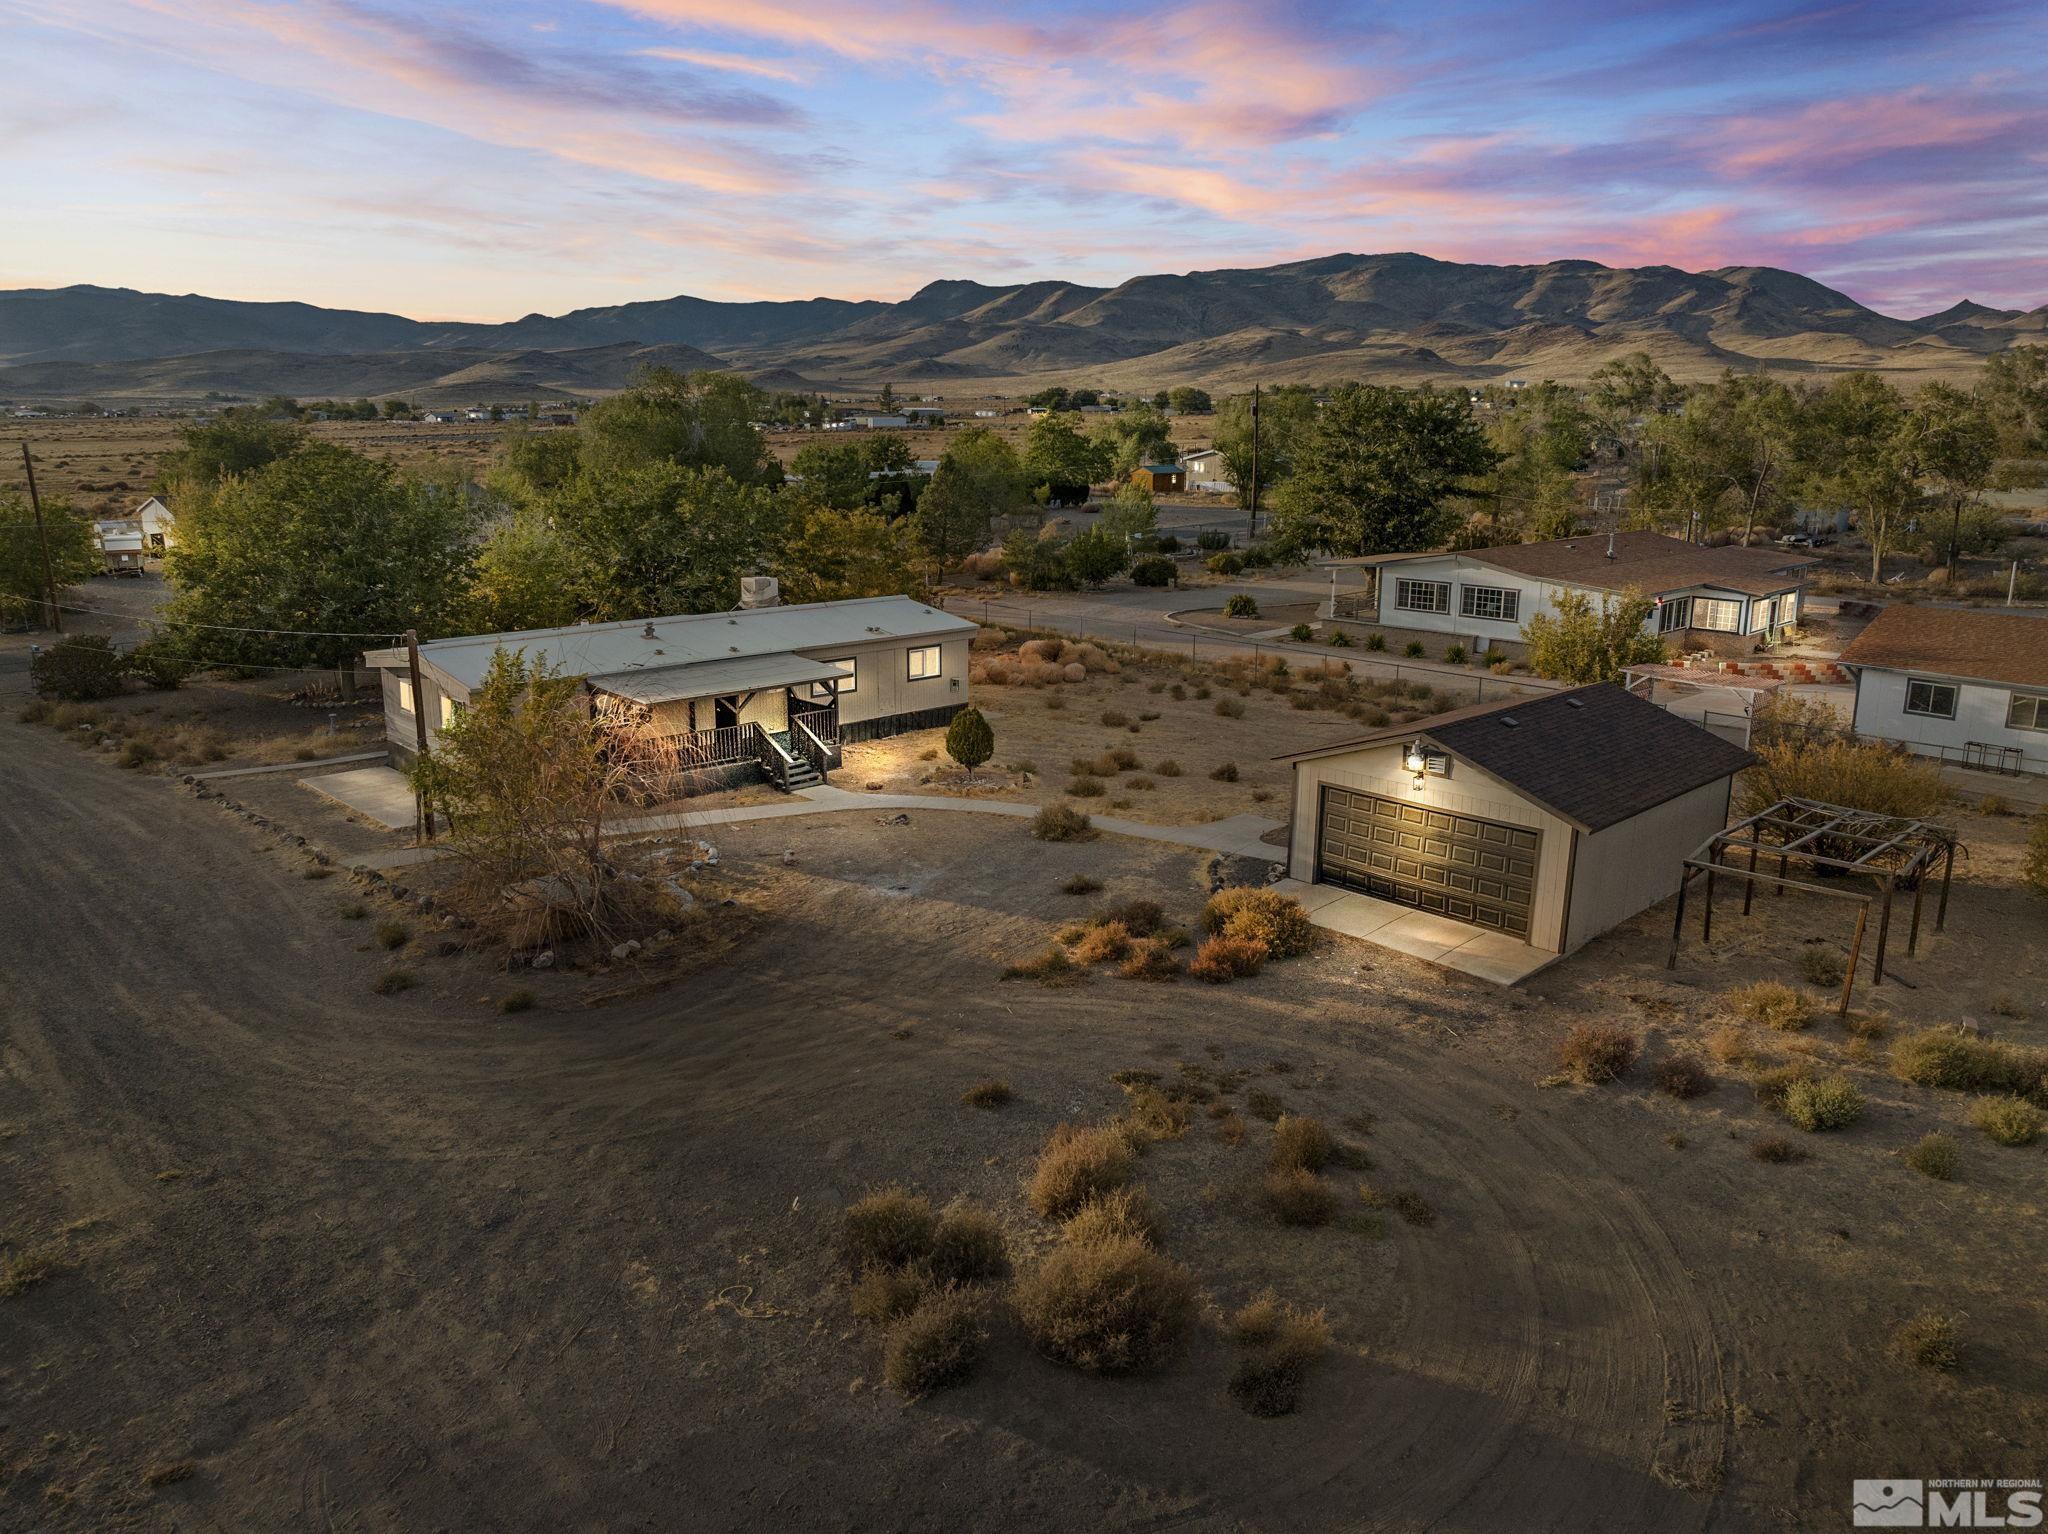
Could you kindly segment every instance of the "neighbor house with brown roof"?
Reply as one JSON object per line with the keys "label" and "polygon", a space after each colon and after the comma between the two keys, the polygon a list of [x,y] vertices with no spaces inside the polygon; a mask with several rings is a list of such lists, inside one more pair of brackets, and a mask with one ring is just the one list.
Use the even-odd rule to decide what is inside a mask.
{"label": "neighbor house with brown roof", "polygon": [[1843,650],[1839,660],[1856,675],[1855,728],[1859,734],[1900,744],[1918,753],[2000,770],[2048,773],[2048,615],[1915,605],[1891,605]]}
{"label": "neighbor house with brown roof", "polygon": [[1636,588],[1657,604],[1644,627],[1679,648],[1748,648],[1758,639],[1774,638],[1797,623],[1814,558],[1768,547],[1704,546],[1654,532],[1635,531],[1463,550],[1381,555],[1358,561],[1375,572],[1371,613],[1380,625],[1453,634],[1484,651],[1493,641],[1519,641],[1522,627],[1536,613],[1553,613],[1560,593],[1577,591],[1598,601]]}

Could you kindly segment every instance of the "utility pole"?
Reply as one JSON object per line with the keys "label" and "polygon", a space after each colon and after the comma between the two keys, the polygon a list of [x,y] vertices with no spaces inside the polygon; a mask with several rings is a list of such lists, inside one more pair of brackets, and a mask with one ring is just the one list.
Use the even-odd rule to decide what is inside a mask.
{"label": "utility pole", "polygon": [[63,633],[61,615],[57,602],[43,517],[33,469],[32,456],[29,446],[24,439],[21,446],[29,497],[31,502],[39,545],[49,621],[53,630],[59,635]]}
{"label": "utility pole", "polygon": [[[415,725],[417,755],[421,760],[429,754],[427,726],[425,722],[419,647],[416,630],[408,629],[404,635],[408,656],[408,667]],[[433,834],[433,814],[423,792],[416,785],[415,792],[417,840],[431,841]]]}
{"label": "utility pole", "polygon": [[1251,407],[1251,467],[1249,540],[1256,540],[1258,525],[1259,487],[1259,437],[1260,387],[1255,384],[1252,394]]}

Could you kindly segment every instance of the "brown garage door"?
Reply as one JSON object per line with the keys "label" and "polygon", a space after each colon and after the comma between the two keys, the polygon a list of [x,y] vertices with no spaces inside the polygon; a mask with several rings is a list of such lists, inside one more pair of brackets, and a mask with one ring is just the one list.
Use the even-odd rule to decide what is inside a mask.
{"label": "brown garage door", "polygon": [[1322,789],[1317,880],[1528,939],[1539,844],[1537,831],[1327,785]]}

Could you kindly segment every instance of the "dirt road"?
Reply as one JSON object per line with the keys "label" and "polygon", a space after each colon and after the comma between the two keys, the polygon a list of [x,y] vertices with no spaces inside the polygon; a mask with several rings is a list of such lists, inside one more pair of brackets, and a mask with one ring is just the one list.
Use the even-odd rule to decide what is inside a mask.
{"label": "dirt road", "polygon": [[[1829,1282],[1805,1263],[1735,1278],[1715,1229],[1642,1168],[1663,1152],[1651,1104],[1539,1092],[1525,1056],[1544,1006],[1349,947],[1225,991],[1103,982],[1065,993],[991,984],[999,958],[1041,943],[1059,879],[1080,870],[1190,912],[1199,900],[1190,853],[1115,841],[1048,849],[992,817],[729,828],[727,862],[773,894],[777,915],[728,962],[667,994],[618,1007],[497,1013],[502,981],[464,959],[421,960],[422,989],[381,999],[367,985],[386,960],[334,913],[347,890],[163,781],[117,773],[40,731],[0,722],[0,930],[8,935],[0,1041],[0,1173],[8,1243],[52,1243],[63,1270],[0,1304],[0,1528],[51,1529],[1723,1529],[1788,1526],[1785,1504],[1834,1505],[1833,1467],[1808,1491],[1809,1446],[1736,1453],[1736,1428],[1783,1342],[1781,1290]],[[1016,1195],[1033,1150],[1056,1121],[1114,1111],[1111,1071],[1181,1058],[1250,1071],[1300,1112],[1374,1118],[1375,1177],[1423,1191],[1439,1221],[1373,1236],[1262,1226],[1237,1196],[1263,1159],[1199,1130],[1146,1156],[1145,1180],[1169,1211],[1171,1247],[1223,1306],[1266,1286],[1328,1311],[1341,1347],[1296,1417],[1264,1423],[1240,1415],[1221,1390],[1230,1355],[1212,1330],[1163,1378],[1110,1382],[1063,1373],[1005,1333],[974,1383],[910,1406],[878,1387],[874,1339],[856,1330],[827,1255],[838,1207],[887,1179],[997,1208],[1024,1250],[1044,1241]],[[962,1107],[961,1089],[987,1074],[1008,1079],[1019,1100],[998,1115]],[[1788,1428],[1839,1403],[1825,1386],[1787,1393]],[[1881,1449],[1928,1432],[1907,1413],[1874,1430]],[[1748,1175],[1734,1155],[1699,1187]]]}

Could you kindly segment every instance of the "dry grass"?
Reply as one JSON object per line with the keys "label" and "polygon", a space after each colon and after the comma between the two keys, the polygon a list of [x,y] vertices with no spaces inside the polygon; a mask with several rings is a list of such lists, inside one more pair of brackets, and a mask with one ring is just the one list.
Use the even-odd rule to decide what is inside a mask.
{"label": "dry grass", "polygon": [[1208,939],[1200,947],[1188,967],[1189,974],[1208,983],[1220,984],[1257,975],[1267,956],[1266,946],[1256,940],[1240,937],[1217,936]]}
{"label": "dry grass", "polygon": [[1844,1075],[1837,1074],[1825,1078],[1797,1080],[1789,1084],[1783,1097],[1783,1110],[1787,1118],[1806,1132],[1824,1132],[1849,1127],[1860,1120],[1865,1110],[1863,1095]]}
{"label": "dry grass", "polygon": [[925,1266],[936,1288],[958,1288],[995,1283],[1010,1277],[1011,1263],[1001,1226],[991,1214],[970,1205],[958,1203],[948,1207],[937,1220]]}
{"label": "dry grass", "polygon": [[854,1285],[851,1302],[855,1317],[868,1324],[883,1325],[911,1313],[930,1291],[930,1280],[919,1266],[901,1269],[878,1267],[869,1269]]}
{"label": "dry grass", "polygon": [[1979,1037],[1956,1027],[1927,1029],[1901,1037],[1891,1048],[1891,1070],[1901,1079],[1918,1085],[1968,1092],[1993,1092],[2033,1098],[2043,1096],[2048,1075],[2048,1050],[2007,1044]]}
{"label": "dry grass", "polygon": [[1026,1191],[1031,1208],[1043,1219],[1063,1219],[1075,1213],[1087,1202],[1119,1189],[1129,1182],[1135,1167],[1135,1153],[1128,1137],[1115,1128],[1058,1125],[1040,1154]]}
{"label": "dry grass", "polygon": [[1840,987],[1845,977],[1846,967],[1844,958],[1832,948],[1820,943],[1808,943],[1800,950],[1798,964],[1802,976],[1812,984],[1825,988]]}
{"label": "dry grass", "polygon": [[1147,1083],[1134,1083],[1124,1086],[1128,1106],[1114,1127],[1135,1143],[1177,1140],[1185,1136],[1191,1120],[1191,1103],[1186,1097],[1170,1095]]}
{"label": "dry grass", "polygon": [[1099,892],[1103,887],[1101,881],[1084,874],[1076,874],[1064,882],[1060,887],[1062,893],[1073,896],[1081,896]]}
{"label": "dry grass", "polygon": [[1004,981],[1028,979],[1049,987],[1062,987],[1080,984],[1087,978],[1085,968],[1075,962],[1066,949],[1054,944],[1036,957],[1006,967],[1001,976]]}
{"label": "dry grass", "polygon": [[1094,839],[1097,835],[1088,816],[1065,805],[1056,804],[1043,807],[1034,818],[1031,827],[1032,836],[1042,841],[1063,842]]}
{"label": "dry grass", "polygon": [[992,1078],[985,1078],[972,1085],[962,1096],[962,1103],[982,1109],[992,1110],[1008,1104],[1014,1095],[1006,1082]]}
{"label": "dry grass", "polygon": [[1706,1048],[1717,1063],[1730,1068],[1746,1068],[1757,1063],[1759,1057],[1751,1036],[1740,1025],[1724,1024],[1707,1035]]}
{"label": "dry grass", "polygon": [[1329,1349],[1330,1333],[1323,1311],[1305,1312],[1279,1302],[1269,1290],[1232,1314],[1227,1329],[1244,1352],[1234,1368],[1227,1387],[1234,1402],[1254,1416],[1268,1417],[1285,1415],[1295,1411],[1308,1370]]}
{"label": "dry grass", "polygon": [[1729,1000],[1747,1021],[1786,1032],[1803,1030],[1811,1024],[1814,1014],[1813,1004],[1806,994],[1780,982],[1760,981],[1729,993]]}
{"label": "dry grass", "polygon": [[884,1350],[883,1377],[890,1386],[911,1398],[967,1379],[979,1361],[988,1341],[986,1301],[977,1295],[953,1292],[929,1294],[908,1314],[891,1324]]}
{"label": "dry grass", "polygon": [[1143,1187],[1127,1187],[1090,1199],[1065,1223],[1062,1240],[1082,1244],[1109,1240],[1134,1239],[1154,1248],[1160,1244],[1164,1232],[1163,1218],[1156,1203]]}
{"label": "dry grass", "polygon": [[1326,1226],[1335,1216],[1338,1204],[1335,1193],[1323,1179],[1305,1168],[1268,1171],[1261,1183],[1261,1195],[1269,1211],[1281,1224],[1304,1227]]}
{"label": "dry grass", "polygon": [[1805,1159],[1805,1153],[1791,1141],[1781,1136],[1762,1136],[1753,1141],[1748,1150],[1754,1159],[1767,1164],[1791,1164]]}
{"label": "dry grass", "polygon": [[404,922],[391,918],[386,918],[377,922],[373,930],[373,941],[380,947],[388,951],[395,951],[405,946],[410,940],[410,931]]}
{"label": "dry grass", "polygon": [[1289,1115],[1276,1122],[1269,1164],[1276,1172],[1300,1169],[1313,1173],[1322,1171],[1335,1157],[1337,1148],[1334,1139],[1318,1119]]}
{"label": "dry grass", "polygon": [[1653,1080],[1659,1090],[1677,1099],[1688,1100],[1702,1096],[1714,1087],[1714,1078],[1701,1062],[1689,1055],[1672,1055],[1659,1062],[1653,1073]]}
{"label": "dry grass", "polygon": [[530,1010],[535,1006],[537,998],[533,991],[525,989],[512,991],[499,999],[498,1010],[504,1014],[519,1014]]}
{"label": "dry grass", "polygon": [[1960,1366],[1962,1354],[1962,1315],[1929,1310],[1917,1314],[1898,1326],[1892,1337],[1892,1351],[1901,1361],[1918,1368],[1942,1372],[1953,1371]]}
{"label": "dry grass", "polygon": [[1193,1277],[1134,1236],[1111,1236],[1092,1241],[1063,1243],[1015,1284],[1012,1300],[1019,1320],[1039,1352],[1056,1361],[1092,1372],[1127,1373],[1160,1367],[1174,1357],[1196,1313],[1198,1298]]}
{"label": "dry grass", "polygon": [[66,1270],[69,1265],[61,1248],[52,1242],[22,1247],[0,1262],[0,1298],[12,1298]]}
{"label": "dry grass", "polygon": [[1283,959],[1307,953],[1315,941],[1315,930],[1299,901],[1266,888],[1239,887],[1220,891],[1207,902],[1201,916],[1205,932],[1264,944],[1270,958]]}
{"label": "dry grass", "polygon": [[2042,1112],[2020,1096],[1981,1097],[1971,1104],[1968,1115],[1969,1124],[1981,1131],[1996,1144],[2007,1147],[2022,1147],[2033,1144],[2040,1136],[2044,1125]]}
{"label": "dry grass", "polygon": [[1130,953],[1117,972],[1122,978],[1152,982],[1168,982],[1178,979],[1184,970],[1167,942],[1158,938],[1146,938],[1133,943]]}
{"label": "dry grass", "polygon": [[1072,945],[1070,952],[1076,962],[1085,966],[1126,959],[1131,950],[1131,933],[1121,922],[1106,922],[1087,928]]}
{"label": "dry grass", "polygon": [[1926,1135],[1903,1153],[1903,1159],[1910,1168],[1931,1179],[1939,1181],[1949,1181],[1953,1179],[1959,1160],[1957,1149],[1953,1141],[1938,1132]]}
{"label": "dry grass", "polygon": [[875,1269],[900,1269],[929,1257],[939,1222],[927,1199],[892,1183],[865,1196],[849,1206],[842,1219],[839,1240],[839,1254],[848,1271],[859,1274]]}
{"label": "dry grass", "polygon": [[1587,1084],[1604,1084],[1618,1079],[1632,1066],[1639,1052],[1639,1040],[1632,1032],[1614,1025],[1582,1023],[1573,1027],[1558,1045],[1558,1059],[1561,1071],[1571,1079]]}
{"label": "dry grass", "polygon": [[410,971],[399,969],[392,969],[384,972],[374,981],[371,988],[375,994],[382,996],[395,995],[411,989],[416,985],[416,979]]}

